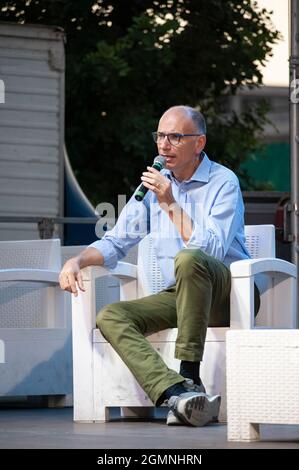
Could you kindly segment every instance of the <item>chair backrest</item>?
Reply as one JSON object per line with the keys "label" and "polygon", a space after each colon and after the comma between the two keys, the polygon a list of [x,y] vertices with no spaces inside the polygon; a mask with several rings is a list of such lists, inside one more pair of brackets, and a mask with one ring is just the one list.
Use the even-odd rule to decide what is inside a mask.
{"label": "chair backrest", "polygon": [[60,271],[61,265],[60,239],[45,239],[47,240],[5,241],[0,241],[0,269],[15,269],[19,268],[28,269],[42,269]]}
{"label": "chair backrest", "polygon": [[257,258],[276,257],[275,242],[275,227],[272,225],[246,225],[245,228],[245,234],[246,240],[245,244],[252,258],[256,259]]}
{"label": "chair backrest", "polygon": [[[148,235],[139,243],[138,250],[138,265],[139,287],[139,295],[147,295],[158,292],[165,288],[165,284],[158,265],[151,237]],[[272,225],[247,225],[245,228],[246,246],[252,258],[275,257],[275,227]]]}
{"label": "chair backrest", "polygon": [[[43,283],[27,281],[4,281],[0,283],[0,328],[45,328],[51,326],[55,326],[52,321],[55,311],[56,299],[52,288]],[[37,269],[54,271],[59,272],[61,265],[61,252],[59,239],[46,239],[48,240],[4,241],[0,241],[0,270],[11,269]],[[61,321],[63,322],[63,315],[60,311]]]}

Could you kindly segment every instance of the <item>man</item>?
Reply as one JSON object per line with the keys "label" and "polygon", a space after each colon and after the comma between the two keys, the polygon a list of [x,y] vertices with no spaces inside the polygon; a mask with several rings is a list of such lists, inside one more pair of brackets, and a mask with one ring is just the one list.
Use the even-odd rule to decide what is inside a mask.
{"label": "man", "polygon": [[[143,202],[137,202],[133,196],[122,212],[115,227],[100,240],[92,244],[78,256],[66,262],[60,275],[61,288],[77,295],[76,281],[80,290],[84,291],[80,269],[90,265],[102,265],[112,268],[145,233],[151,233],[157,257],[167,288],[160,293],[132,301],[117,302],[106,306],[98,313],[97,326],[131,371],[137,380],[156,406],[166,402],[170,408],[167,424],[179,424],[202,426],[218,417],[220,396],[208,397],[200,380],[199,369],[203,354],[207,326],[229,326],[230,273],[229,266],[231,262],[250,257],[244,245],[244,208],[238,180],[235,174],[223,166],[209,160],[203,150],[206,143],[206,129],[204,117],[195,109],[185,106],[174,106],[166,111],[160,119],[158,129],[153,135],[160,155],[166,159],[165,169],[160,172],[149,166],[142,176],[142,183],[148,190]],[[143,336],[165,329],[178,327],[175,357],[181,360],[180,373],[168,368],[160,356]]]}

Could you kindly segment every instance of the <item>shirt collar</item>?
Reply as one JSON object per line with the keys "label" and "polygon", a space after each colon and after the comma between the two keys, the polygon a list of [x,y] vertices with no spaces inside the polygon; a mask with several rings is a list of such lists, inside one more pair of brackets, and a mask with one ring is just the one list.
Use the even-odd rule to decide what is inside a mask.
{"label": "shirt collar", "polygon": [[[211,167],[211,162],[205,152],[203,152],[204,156],[203,159],[197,168],[194,173],[188,181],[198,181],[207,183],[209,180],[210,171]],[[166,176],[168,176],[172,181],[174,178],[170,170],[166,170]]]}

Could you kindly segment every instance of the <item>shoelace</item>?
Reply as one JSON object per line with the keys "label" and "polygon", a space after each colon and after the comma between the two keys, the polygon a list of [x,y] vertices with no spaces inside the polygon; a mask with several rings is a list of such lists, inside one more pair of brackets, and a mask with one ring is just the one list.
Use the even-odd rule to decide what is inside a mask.
{"label": "shoelace", "polygon": [[204,386],[202,383],[199,385],[194,383],[192,379],[185,379],[185,382],[183,382],[183,386],[185,387],[187,391],[195,391],[201,393],[206,393],[206,391]]}
{"label": "shoelace", "polygon": [[[205,387],[202,383],[199,385],[194,383],[192,379],[187,379],[187,377],[183,383],[183,385],[186,390],[186,392],[194,391],[195,392],[202,393],[206,393]],[[172,411],[176,408],[176,404],[179,398],[179,396],[173,396],[164,402]]]}
{"label": "shoelace", "polygon": [[165,401],[165,405],[166,403],[168,407],[173,411],[175,410],[177,401],[178,401],[179,397],[177,396],[172,396],[167,400]]}

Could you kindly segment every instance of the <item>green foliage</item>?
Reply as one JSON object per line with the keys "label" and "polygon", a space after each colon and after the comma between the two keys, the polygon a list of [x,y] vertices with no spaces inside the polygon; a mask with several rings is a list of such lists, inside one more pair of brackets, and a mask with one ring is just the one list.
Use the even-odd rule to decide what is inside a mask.
{"label": "green foliage", "polygon": [[254,188],[254,183],[239,166],[259,147],[259,135],[265,122],[266,108],[262,105],[239,116],[235,114],[227,115],[223,102],[242,85],[252,87],[263,83],[259,68],[271,53],[271,47],[279,38],[279,33],[272,26],[269,13],[264,10],[257,10],[256,2],[248,0],[167,0],[160,2],[153,0],[82,0],[72,1],[28,0],[24,1],[7,1],[1,19],[35,23],[54,24],[64,27],[67,36],[66,51],[67,70],[66,77],[66,140],[72,163],[82,187],[95,204],[103,200],[114,202],[118,194],[130,194],[140,181],[140,175],[146,164],[151,163],[156,151],[149,132],[156,129],[159,117],[167,107],[177,104],[196,106],[206,115],[208,123],[208,140],[207,151],[211,158],[223,163],[238,173],[244,189]]}
{"label": "green foliage", "polygon": [[242,164],[246,161],[250,160],[254,161],[256,152],[262,154],[264,146],[261,142],[264,124],[271,124],[267,117],[269,109],[267,101],[261,100],[258,104],[238,115],[234,111],[228,116],[221,114],[212,117],[210,125],[210,133],[213,139],[210,143],[208,141],[208,146],[215,159],[230,168],[238,174],[240,182],[242,188],[248,190],[255,190],[270,189],[269,185],[262,185],[258,179],[254,180],[247,173]]}

